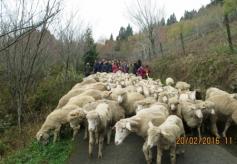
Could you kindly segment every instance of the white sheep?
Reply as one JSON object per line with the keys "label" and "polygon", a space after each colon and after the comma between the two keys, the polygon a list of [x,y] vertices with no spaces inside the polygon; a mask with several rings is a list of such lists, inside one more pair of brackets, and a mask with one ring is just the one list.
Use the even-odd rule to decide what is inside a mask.
{"label": "white sheep", "polygon": [[58,110],[55,110],[50,113],[47,117],[45,121],[41,127],[41,129],[37,132],[36,137],[36,138],[38,142],[43,142],[41,143],[46,144],[49,142],[49,138],[52,134],[54,137],[53,142],[55,143],[57,139],[59,133],[62,125],[68,123],[67,116],[69,112],[79,108],[75,105],[65,105],[62,109]]}
{"label": "white sheep", "polygon": [[178,107],[179,114],[181,111],[181,116],[182,118],[187,124],[190,128],[197,128],[199,137],[201,137],[201,131],[200,129],[202,124],[203,118],[203,114],[200,108],[199,109],[199,105],[196,104],[192,101],[180,101]]}
{"label": "white sheep", "polygon": [[218,131],[217,129],[216,122],[219,120],[225,120],[226,118],[225,126],[224,130],[222,134],[225,138],[226,137],[226,133],[228,129],[231,125],[233,123],[237,124],[237,100],[225,94],[221,94],[221,95],[212,96],[207,99],[209,101],[213,102],[214,104],[215,115],[213,116],[211,120],[212,124],[212,132],[215,136],[219,137]]}
{"label": "white sheep", "polygon": [[144,138],[145,142],[143,145],[143,150],[147,163],[151,163],[152,158],[152,154],[150,149],[147,146],[147,142],[146,138],[147,136],[148,122],[151,121],[157,126],[161,124],[165,121],[169,114],[168,109],[162,104],[156,104],[147,109],[145,109],[140,111],[134,116],[129,118],[123,119],[122,119],[116,123],[114,127],[116,131],[115,136],[115,143],[116,145],[120,145],[129,134],[133,132],[140,136]]}
{"label": "white sheep", "polygon": [[180,91],[186,91],[190,89],[190,84],[189,84],[185,82],[179,81],[178,83],[177,81],[175,88],[179,90]]}
{"label": "white sheep", "polygon": [[155,98],[151,97],[147,97],[147,98],[141,100],[135,101],[134,106],[135,110],[136,108],[136,113],[141,110],[145,108],[147,108],[151,106],[153,104],[157,102]]}
{"label": "white sheep", "polygon": [[66,105],[69,104],[77,105],[78,107],[82,107],[88,103],[96,101],[95,100],[92,96],[82,95],[78,95],[76,96],[75,96],[71,98],[70,99]]}
{"label": "white sheep", "polygon": [[73,89],[71,90],[65,95],[61,98],[60,98],[59,102],[57,106],[57,108],[61,108],[62,107],[66,104],[68,103],[69,99],[75,96],[79,95],[85,91],[84,89]]}
{"label": "white sheep", "polygon": [[173,86],[174,84],[174,80],[170,77],[169,76],[166,80],[166,85],[169,86]]}
{"label": "white sheep", "polygon": [[182,120],[178,117],[174,115],[170,115],[160,126],[154,126],[152,122],[151,121],[148,123],[149,127],[148,131],[147,144],[149,148],[151,148],[156,145],[157,145],[157,164],[161,164],[161,162],[163,151],[164,150],[170,149],[170,152],[171,164],[175,164],[176,162],[176,139],[181,136],[186,134],[185,133],[184,128]]}
{"label": "white sheep", "polygon": [[86,117],[88,122],[89,138],[89,156],[92,156],[93,146],[96,138],[96,142],[99,142],[98,158],[102,158],[102,151],[104,139],[105,135],[107,135],[107,144],[111,143],[110,142],[111,133],[112,127],[116,122],[125,117],[125,113],[124,109],[115,102],[110,101],[112,102],[106,103],[101,103],[97,106],[95,110],[88,112],[87,113]]}
{"label": "white sheep", "polygon": [[135,92],[127,92],[127,91],[123,89],[119,89],[119,90],[112,91],[111,95],[111,99],[117,101],[118,101],[119,104],[123,107],[124,107],[125,111],[126,111],[126,115],[129,116],[135,114],[136,108],[135,110],[134,103],[137,101],[144,99],[144,96],[142,94]]}
{"label": "white sheep", "polygon": [[208,99],[210,97],[218,95],[222,95],[223,94],[231,97],[237,99],[237,97],[236,93],[231,94],[225,91],[221,90],[217,88],[211,87],[212,88],[208,88],[206,92],[206,99]]}

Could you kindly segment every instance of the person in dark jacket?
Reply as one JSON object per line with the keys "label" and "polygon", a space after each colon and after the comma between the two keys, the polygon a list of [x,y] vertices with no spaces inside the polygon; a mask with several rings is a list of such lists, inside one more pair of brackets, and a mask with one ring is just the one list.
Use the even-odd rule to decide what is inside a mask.
{"label": "person in dark jacket", "polygon": [[136,76],[137,70],[139,68],[137,63],[134,63],[133,66],[133,74],[135,74]]}
{"label": "person in dark jacket", "polygon": [[103,72],[103,65],[104,65],[103,61],[101,61],[99,67],[99,71],[97,72]]}
{"label": "person in dark jacket", "polygon": [[110,61],[107,63],[109,64],[108,68],[108,72],[112,72],[112,62]]}
{"label": "person in dark jacket", "polygon": [[84,68],[84,75],[85,77],[89,76],[91,72],[91,68],[89,63],[86,63],[85,67]]}
{"label": "person in dark jacket", "polygon": [[93,72],[95,73],[99,72],[100,65],[99,61],[96,60],[94,65],[93,68]]}

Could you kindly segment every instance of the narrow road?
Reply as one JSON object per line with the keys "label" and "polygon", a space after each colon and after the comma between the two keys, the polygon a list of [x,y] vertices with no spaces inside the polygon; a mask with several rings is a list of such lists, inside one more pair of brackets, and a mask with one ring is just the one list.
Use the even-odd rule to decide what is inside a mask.
{"label": "narrow road", "polygon": [[[97,146],[95,147],[93,156],[90,160],[88,157],[88,141],[83,140],[84,131],[79,134],[79,136],[75,142],[76,148],[74,152],[71,156],[68,162],[70,164],[146,164],[142,150],[143,139],[139,137],[134,134],[132,134],[125,139],[124,143],[119,146],[115,146],[113,143],[104,146],[103,155],[103,159],[97,159]],[[233,145],[185,145],[185,154],[177,157],[177,164],[237,164],[237,144]],[[162,164],[170,164],[169,152],[165,152],[162,160]]]}

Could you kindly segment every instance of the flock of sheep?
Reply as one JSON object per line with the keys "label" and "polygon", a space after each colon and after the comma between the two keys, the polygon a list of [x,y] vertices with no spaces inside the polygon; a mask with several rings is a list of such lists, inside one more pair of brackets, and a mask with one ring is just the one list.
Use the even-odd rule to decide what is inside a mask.
{"label": "flock of sheep", "polygon": [[217,88],[209,88],[206,92],[206,101],[196,99],[196,91],[190,91],[190,85],[185,82],[177,82],[176,85],[172,78],[167,78],[164,86],[159,79],[155,80],[150,78],[146,80],[131,74],[125,74],[121,72],[115,73],[97,73],[84,78],[82,82],[77,84],[65,95],[60,99],[58,105],[55,110],[50,113],[47,117],[41,128],[37,133],[36,137],[39,142],[46,144],[49,142],[49,138],[53,135],[53,142],[56,142],[61,126],[68,123],[73,130],[73,140],[82,126],[86,127],[84,139],[87,139],[89,134],[89,156],[93,155],[93,146],[98,143],[98,158],[102,158],[102,151],[105,137],[108,145],[110,143],[112,130],[115,129],[115,145],[120,145],[130,133],[135,133],[145,139],[142,149],[148,164],[152,161],[151,147],[157,146],[157,163],[161,164],[162,151],[166,149],[170,149],[171,164],[176,164],[176,155],[179,149],[176,150],[176,139],[185,135],[184,123],[192,129],[197,127],[199,138],[203,130],[202,125],[209,119],[210,128],[213,135],[220,137],[217,128],[216,122],[222,119],[226,120],[224,130],[222,134],[225,138],[228,129],[232,123],[237,123],[237,104],[236,95],[228,93]]}

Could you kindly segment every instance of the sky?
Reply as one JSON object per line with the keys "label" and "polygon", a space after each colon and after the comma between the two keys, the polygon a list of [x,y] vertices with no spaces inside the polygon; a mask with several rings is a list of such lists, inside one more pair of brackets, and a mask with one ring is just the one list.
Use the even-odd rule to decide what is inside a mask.
{"label": "sky", "polygon": [[[136,33],[139,29],[134,25],[129,17],[128,10],[136,4],[136,0],[65,0],[64,5],[65,18],[73,13],[77,13],[76,22],[82,24],[83,21],[84,26],[88,26],[92,28],[93,36],[96,41],[106,39],[104,38],[109,38],[111,33],[112,33],[115,39],[118,34],[119,30],[121,26],[125,27],[130,23]],[[154,0],[159,3],[156,8],[164,8],[166,20],[174,12],[178,20],[183,16],[185,10],[189,11],[193,9],[198,10],[201,6],[206,5],[211,2],[209,0]]]}

